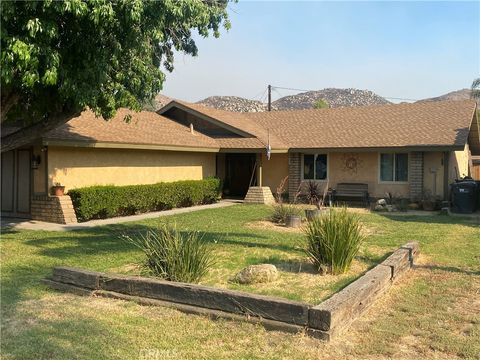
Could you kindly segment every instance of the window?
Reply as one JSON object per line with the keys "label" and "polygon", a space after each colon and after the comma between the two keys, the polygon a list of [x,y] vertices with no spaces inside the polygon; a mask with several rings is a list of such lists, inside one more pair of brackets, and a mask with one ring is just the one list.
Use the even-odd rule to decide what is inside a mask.
{"label": "window", "polygon": [[303,154],[303,180],[327,180],[327,154]]}
{"label": "window", "polygon": [[404,153],[381,153],[380,156],[380,181],[391,182],[408,182],[408,154]]}

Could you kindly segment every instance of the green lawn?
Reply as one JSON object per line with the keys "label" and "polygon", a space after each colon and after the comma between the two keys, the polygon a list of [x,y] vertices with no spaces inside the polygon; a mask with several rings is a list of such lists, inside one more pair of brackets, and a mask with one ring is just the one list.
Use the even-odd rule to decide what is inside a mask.
{"label": "green lawn", "polygon": [[[480,226],[466,219],[437,216],[415,216],[375,214],[360,215],[370,235],[350,274],[340,277],[322,277],[311,272],[298,248],[302,234],[251,226],[252,222],[267,218],[269,211],[268,207],[239,205],[227,208],[207,210],[165,218],[182,229],[194,229],[202,231],[215,249],[218,261],[203,283],[279,296],[315,303],[340,288],[399,246],[411,240],[420,241],[422,254],[418,267],[395,286],[339,340],[325,344],[301,334],[295,335],[266,331],[261,326],[223,320],[215,321],[199,316],[187,315],[171,309],[142,306],[128,302],[99,298],[84,298],[52,291],[39,283],[40,279],[50,274],[53,267],[59,265],[77,266],[95,270],[134,273],[142,256],[132,245],[124,243],[115,236],[117,232],[142,230],[147,226],[154,226],[158,219],[74,232],[6,231],[1,236],[1,359],[36,359],[107,359],[264,358],[287,359],[343,358],[350,356],[361,358],[480,358]],[[281,271],[280,280],[270,285],[244,286],[232,284],[227,280],[244,266],[261,262],[275,263]]]}

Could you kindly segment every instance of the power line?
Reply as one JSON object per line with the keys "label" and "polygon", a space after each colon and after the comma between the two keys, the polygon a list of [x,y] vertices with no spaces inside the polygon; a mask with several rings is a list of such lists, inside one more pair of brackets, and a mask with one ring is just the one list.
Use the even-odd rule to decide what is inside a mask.
{"label": "power line", "polygon": [[[319,90],[306,89],[302,89],[285,87],[273,86],[272,84],[272,88],[273,90],[278,89],[294,91],[308,92],[309,91],[317,91]],[[417,101],[421,99],[418,99],[405,98],[395,97],[389,97],[383,96],[383,98],[388,99],[394,100],[409,101]]]}
{"label": "power line", "polygon": [[257,100],[258,100],[260,96],[260,99],[263,99],[267,90],[266,88],[253,97],[252,98],[252,99]]}

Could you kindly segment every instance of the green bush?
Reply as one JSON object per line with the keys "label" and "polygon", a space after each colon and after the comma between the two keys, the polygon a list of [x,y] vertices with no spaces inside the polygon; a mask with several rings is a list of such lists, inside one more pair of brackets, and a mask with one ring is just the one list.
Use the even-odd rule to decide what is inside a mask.
{"label": "green bush", "polygon": [[340,274],[348,271],[354,258],[358,252],[361,244],[365,240],[362,231],[362,226],[356,214],[347,212],[346,208],[337,209],[331,208],[328,212],[308,223],[305,229],[306,237],[306,242],[304,250],[307,255],[319,271],[325,266],[332,274]]}
{"label": "green bush", "polygon": [[302,209],[294,205],[281,203],[273,206],[273,209],[271,217],[271,221],[275,223],[285,223],[286,221],[287,216],[292,215],[302,216],[301,215],[302,213]]}
{"label": "green bush", "polygon": [[144,264],[144,269],[146,273],[160,277],[166,280],[182,282],[192,282],[197,283],[207,272],[213,263],[212,251],[202,239],[198,232],[179,232],[176,227],[171,227],[164,224],[155,229],[148,229],[145,234],[140,233],[136,236],[126,235],[122,235],[122,238],[133,244],[142,250],[146,257]]}
{"label": "green bush", "polygon": [[99,218],[107,218],[145,212],[162,210],[216,202],[220,195],[220,180],[215,177],[202,180],[192,180],[146,185],[112,186],[94,186],[70,190],[69,192],[78,220],[83,221]]}

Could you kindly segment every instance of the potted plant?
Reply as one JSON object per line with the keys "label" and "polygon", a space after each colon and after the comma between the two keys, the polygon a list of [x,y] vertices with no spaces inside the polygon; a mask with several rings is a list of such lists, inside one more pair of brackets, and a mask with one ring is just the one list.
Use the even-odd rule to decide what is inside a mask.
{"label": "potted plant", "polygon": [[306,197],[309,204],[311,205],[315,205],[317,209],[305,209],[305,215],[307,220],[310,221],[320,216],[322,207],[324,206],[324,199],[326,198],[326,194],[328,190],[328,183],[326,187],[325,185],[325,190],[322,197],[320,193],[319,184],[313,181],[309,181],[307,187]]}
{"label": "potted plant", "polygon": [[52,194],[56,196],[63,196],[64,194],[65,186],[64,186],[59,183],[55,183],[53,187],[52,185]]}
{"label": "potted plant", "polygon": [[301,226],[301,216],[297,214],[290,214],[286,216],[285,225],[287,227],[293,228],[297,228]]}

